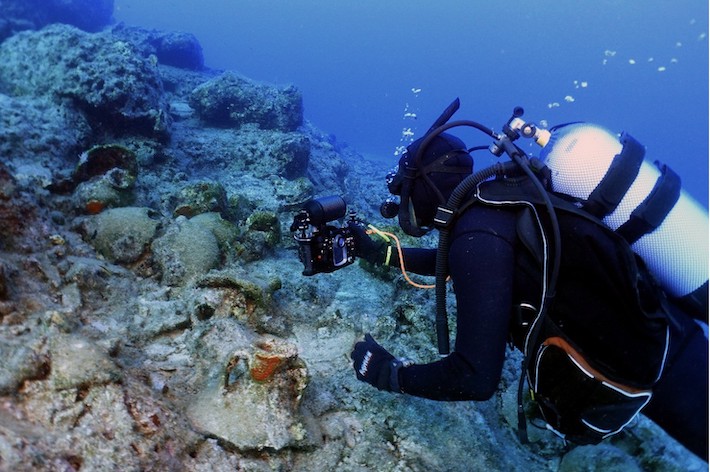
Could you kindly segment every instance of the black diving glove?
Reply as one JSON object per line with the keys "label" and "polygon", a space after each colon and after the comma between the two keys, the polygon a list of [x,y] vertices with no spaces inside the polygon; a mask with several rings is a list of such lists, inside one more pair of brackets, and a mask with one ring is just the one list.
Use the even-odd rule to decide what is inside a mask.
{"label": "black diving glove", "polygon": [[374,386],[380,390],[389,391],[400,392],[399,379],[399,368],[406,366],[411,365],[411,361],[402,361],[397,359],[375,341],[371,334],[366,334],[363,341],[356,343],[351,354],[354,369],[358,380],[366,382]]}
{"label": "black diving glove", "polygon": [[391,251],[390,246],[381,238],[374,239],[368,235],[365,228],[361,223],[356,222],[352,222],[348,224],[355,242],[355,255],[375,265],[381,265],[386,262],[388,251]]}

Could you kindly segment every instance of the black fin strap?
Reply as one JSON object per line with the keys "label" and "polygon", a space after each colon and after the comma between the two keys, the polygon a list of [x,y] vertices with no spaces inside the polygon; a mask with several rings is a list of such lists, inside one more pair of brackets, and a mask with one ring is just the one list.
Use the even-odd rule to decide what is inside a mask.
{"label": "black fin strap", "polygon": [[636,178],[644,158],[645,152],[644,146],[627,133],[623,133],[620,140],[623,146],[621,152],[614,157],[605,175],[583,205],[583,209],[600,219],[613,212],[621,201]]}
{"label": "black fin strap", "polygon": [[681,180],[675,172],[664,164],[657,161],[655,162],[661,173],[650,193],[634,210],[631,214],[628,221],[623,224],[616,230],[629,244],[633,244],[643,236],[652,232],[661,225],[668,214],[676,204],[680,196],[681,188]]}

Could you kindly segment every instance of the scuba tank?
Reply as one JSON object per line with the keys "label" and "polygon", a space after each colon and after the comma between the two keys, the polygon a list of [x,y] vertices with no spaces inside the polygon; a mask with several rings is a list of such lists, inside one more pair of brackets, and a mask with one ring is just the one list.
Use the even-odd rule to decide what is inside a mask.
{"label": "scuba tank", "polygon": [[552,191],[576,197],[583,207],[626,239],[635,253],[640,256],[669,296],[677,300],[697,318],[707,322],[708,292],[708,212],[681,188],[680,179],[670,168],[658,162],[653,164],[644,159],[645,148],[629,135],[623,132],[620,137],[599,126],[585,123],[573,123],[552,128],[549,142],[544,142],[540,157],[552,172]]}

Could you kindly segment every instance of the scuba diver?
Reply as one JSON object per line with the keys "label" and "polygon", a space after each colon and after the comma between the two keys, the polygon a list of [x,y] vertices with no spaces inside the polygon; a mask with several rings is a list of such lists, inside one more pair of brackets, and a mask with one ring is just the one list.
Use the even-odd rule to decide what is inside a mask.
{"label": "scuba diver", "polygon": [[[517,110],[500,135],[472,121],[448,122],[460,104],[455,100],[423,137],[411,143],[388,178],[388,190],[400,199],[383,204],[383,216],[396,217],[405,233],[419,238],[434,228],[440,232],[439,249],[395,248],[377,234],[368,233],[363,225],[351,224],[355,255],[375,264],[402,268],[414,273],[437,276],[437,324],[441,359],[423,365],[393,356],[369,334],[355,344],[351,356],[356,377],[381,390],[444,401],[488,400],[497,390],[509,343],[522,351],[525,357],[519,388],[519,426],[521,441],[526,441],[522,396],[523,375],[548,427],[563,438],[579,444],[594,444],[622,430],[640,411],[696,455],[708,460],[708,340],[702,326],[708,322],[707,243],[707,214],[680,189],[679,179],[670,169],[645,163],[643,146],[626,133],[619,137],[591,124],[574,123],[551,129],[547,134],[520,120]],[[472,153],[462,140],[446,132],[455,126],[474,126],[497,141],[489,148],[496,155],[509,154],[514,162],[474,173]],[[456,335],[453,350],[449,352],[445,313],[446,278],[452,283],[456,301]],[[539,159],[530,158],[512,142],[521,135],[538,139],[544,146]],[[687,217],[699,218],[699,248],[685,240],[693,228],[678,222]]]}

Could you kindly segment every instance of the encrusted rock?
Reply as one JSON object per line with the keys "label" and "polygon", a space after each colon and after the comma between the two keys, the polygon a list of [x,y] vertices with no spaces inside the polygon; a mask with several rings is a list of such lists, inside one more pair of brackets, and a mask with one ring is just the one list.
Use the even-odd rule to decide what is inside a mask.
{"label": "encrusted rock", "polygon": [[298,409],[302,395],[308,381],[307,370],[304,363],[298,359],[296,346],[275,338],[263,338],[254,345],[251,352],[241,351],[234,353],[219,370],[214,371],[209,382],[189,407],[188,414],[196,428],[231,445],[238,450],[280,449],[301,445],[308,440],[307,433]]}
{"label": "encrusted rock", "polygon": [[181,285],[196,276],[207,272],[211,269],[217,267],[220,261],[221,253],[217,239],[212,231],[193,221],[181,216],[176,219],[163,236],[153,241],[152,246],[153,254],[162,270],[162,281],[168,285]]}
{"label": "encrusted rock", "polygon": [[116,279],[128,275],[128,269],[99,260],[95,258],[71,256],[67,258],[70,265],[64,276],[65,283],[75,283],[85,297],[92,292],[100,292],[100,295],[105,299],[107,290],[111,284],[116,283]]}
{"label": "encrusted rock", "polygon": [[111,31],[114,36],[130,42],[136,46],[146,58],[153,54],[161,64],[186,69],[198,71],[204,68],[204,59],[201,45],[195,36],[191,33],[175,31],[164,31],[128,26],[119,23]]}
{"label": "encrusted rock", "polygon": [[237,132],[221,129],[206,129],[198,134],[187,134],[179,137],[181,151],[186,153],[196,172],[208,165],[227,170],[229,174],[240,176],[247,174],[258,178],[262,188],[276,177],[291,180],[306,177],[311,153],[311,140],[300,132],[279,132],[259,129],[252,125],[246,125]]}
{"label": "encrusted rock", "polygon": [[216,212],[226,216],[228,207],[227,202],[227,195],[223,186],[217,182],[202,181],[191,184],[181,189],[176,197],[177,201],[175,205],[174,215],[177,216],[181,215],[190,218],[201,213]]}
{"label": "encrusted rock", "polygon": [[47,352],[45,338],[29,333],[13,339],[3,338],[0,344],[0,356],[3,360],[0,364],[0,395],[10,395],[15,394],[20,385],[27,380],[40,379],[46,379],[50,372],[50,359]]}
{"label": "encrusted rock", "polygon": [[268,252],[272,250],[281,239],[280,224],[276,213],[265,211],[255,211],[247,220],[245,224],[246,230],[241,239],[244,247],[241,257],[248,261],[253,261],[263,258]]}
{"label": "encrusted rock", "polygon": [[149,247],[156,233],[159,223],[154,217],[154,213],[150,209],[134,207],[125,207],[106,210],[100,214],[86,220],[84,227],[85,236],[98,252],[111,262],[128,263],[134,262],[139,259]]}
{"label": "encrusted rock", "polygon": [[53,388],[59,390],[111,383],[119,380],[121,375],[119,368],[108,356],[106,352],[90,341],[82,337],[71,334],[57,334],[51,337],[50,342],[51,374],[49,380]]}
{"label": "encrusted rock", "polygon": [[180,32],[167,32],[160,35],[155,41],[156,55],[160,63],[176,67],[195,70],[201,70],[204,66],[204,60],[201,46],[196,37],[190,33]]}
{"label": "encrusted rock", "polygon": [[0,56],[4,57],[0,65],[0,74],[15,96],[32,95],[71,99],[77,108],[84,112],[89,121],[97,130],[108,130],[119,135],[135,132],[161,139],[167,139],[171,121],[161,79],[156,65],[136,52],[131,44],[116,39],[109,33],[90,34],[66,25],[52,25],[40,31],[30,31],[19,33],[0,44]]}
{"label": "encrusted rock", "polygon": [[0,248],[20,250],[27,252],[31,250],[32,246],[40,244],[45,241],[43,232],[47,226],[37,223],[36,219],[38,210],[34,201],[23,196],[22,197],[5,200],[0,200],[0,221],[2,221],[2,231],[0,231]]}
{"label": "encrusted rock", "polygon": [[190,315],[183,305],[180,301],[166,300],[149,300],[142,298],[138,300],[138,308],[137,313],[133,320],[135,328],[140,330],[144,336],[152,337],[189,328],[191,324]]}
{"label": "encrusted rock", "polygon": [[245,170],[258,176],[267,177],[278,175],[290,180],[300,177],[305,176],[310,157],[310,140],[304,135],[296,132],[286,133],[277,133],[251,130],[244,130],[230,141],[230,153],[233,157],[228,161],[230,168],[237,170]]}
{"label": "encrusted rock", "polygon": [[609,444],[601,444],[596,446],[584,446],[576,447],[563,456],[558,472],[640,472],[643,470],[631,455]]}
{"label": "encrusted rock", "polygon": [[301,92],[291,85],[280,89],[275,87],[260,84],[230,72],[226,72],[220,76],[205,83],[194,90],[190,98],[190,104],[204,121],[212,125],[238,127],[248,123],[256,123],[260,128],[285,131],[295,131],[303,122],[303,109]]}
{"label": "encrusted rock", "polygon": [[[53,164],[64,164],[67,156],[76,154],[83,146],[92,131],[83,115],[65,104],[58,104],[45,98],[27,97],[11,97],[0,93],[0,155],[11,158],[16,178],[20,184],[48,186],[52,181]],[[37,159],[37,155],[41,155],[43,159]]]}
{"label": "encrusted rock", "polygon": [[0,163],[0,200],[8,200],[14,195],[17,184],[15,179],[13,175],[7,167],[2,163]]}

